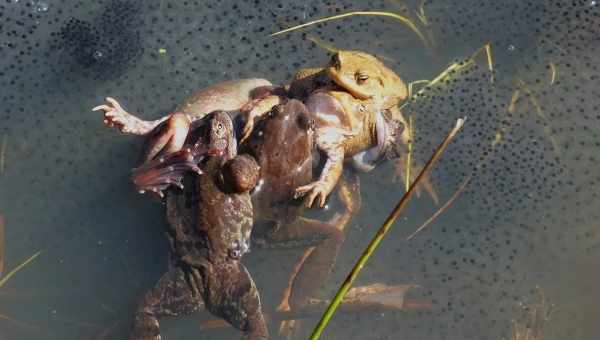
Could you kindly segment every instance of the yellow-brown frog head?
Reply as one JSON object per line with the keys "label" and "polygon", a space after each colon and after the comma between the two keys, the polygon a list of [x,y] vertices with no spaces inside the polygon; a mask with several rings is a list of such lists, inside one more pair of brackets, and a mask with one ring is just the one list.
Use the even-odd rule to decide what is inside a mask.
{"label": "yellow-brown frog head", "polygon": [[360,51],[346,51],[340,50],[333,55],[327,68],[327,72],[330,78],[339,86],[350,93],[356,98],[362,100],[371,100],[382,105],[384,109],[392,107],[407,98],[408,94],[407,86],[397,74],[386,66],[374,56]]}

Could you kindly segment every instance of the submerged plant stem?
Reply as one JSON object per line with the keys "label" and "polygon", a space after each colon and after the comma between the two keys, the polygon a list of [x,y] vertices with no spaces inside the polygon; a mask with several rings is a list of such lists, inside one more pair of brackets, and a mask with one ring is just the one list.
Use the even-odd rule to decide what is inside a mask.
{"label": "submerged plant stem", "polygon": [[5,276],[0,280],[0,288],[2,288],[7,281],[19,271],[25,267],[30,263],[42,253],[42,251],[39,251],[30,257],[22,263],[13,269]]}
{"label": "submerged plant stem", "polygon": [[355,265],[341,286],[319,322],[313,332],[310,338],[312,340],[317,340],[330,320],[355,280],[367,261],[377,248],[395,221],[399,216],[418,186],[444,151],[453,137],[459,132],[464,123],[464,119],[458,119],[454,127],[439,146],[413,182],[408,190],[402,197],[394,209],[365,249]]}
{"label": "submerged plant stem", "polygon": [[464,190],[467,185],[470,181],[472,177],[468,177],[459,187],[447,202],[434,213],[430,218],[411,234],[406,238],[406,241],[409,241],[416,236],[416,235],[430,224],[440,215],[449,208],[452,204]]}
{"label": "submerged plant stem", "polygon": [[1,176],[4,172],[5,166],[5,158],[7,143],[7,135],[3,136],[2,143],[0,147],[0,174]]}
{"label": "submerged plant stem", "polygon": [[0,214],[0,277],[2,277],[4,269],[4,265],[5,245],[5,223],[4,218],[2,214]]}
{"label": "submerged plant stem", "polygon": [[4,314],[0,314],[0,320],[4,320],[9,322],[18,327],[29,331],[36,331],[40,330],[37,327],[33,326],[21,321],[19,321]]}
{"label": "submerged plant stem", "polygon": [[552,85],[554,84],[556,79],[557,71],[555,64],[552,61],[551,63],[550,61],[549,66],[551,70],[551,76],[550,85]]}
{"label": "submerged plant stem", "polygon": [[405,191],[408,191],[410,187],[410,182],[411,166],[413,147],[413,123],[412,116],[409,116],[409,122],[408,126],[409,130],[409,140],[408,149],[406,174],[405,183]]}
{"label": "submerged plant stem", "polygon": [[306,39],[312,42],[319,47],[329,52],[334,53],[338,52],[340,50],[339,49],[328,43],[316,37],[310,35],[306,37]]}
{"label": "submerged plant stem", "polygon": [[415,33],[426,48],[430,48],[430,44],[422,33],[414,23],[410,19],[400,15],[393,13],[389,12],[377,11],[355,11],[332,16],[323,18],[315,20],[302,24],[295,26],[270,34],[271,37],[320,23],[334,20],[352,16],[379,16],[390,17],[402,23],[411,29]]}

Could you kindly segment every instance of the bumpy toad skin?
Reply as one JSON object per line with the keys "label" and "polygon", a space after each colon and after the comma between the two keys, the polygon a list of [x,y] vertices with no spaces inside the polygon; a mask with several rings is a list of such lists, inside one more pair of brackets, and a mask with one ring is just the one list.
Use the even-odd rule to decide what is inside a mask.
{"label": "bumpy toad skin", "polygon": [[[294,197],[294,188],[308,183],[312,180],[314,124],[305,105],[295,99],[274,108],[265,120],[261,120],[246,143],[241,145],[240,151],[245,153],[228,160],[235,155],[235,144],[226,122],[215,118],[206,127],[209,133],[200,133],[208,149],[218,149],[223,158],[212,157],[202,168],[204,175],[197,176],[196,184],[190,182],[191,173],[187,175],[183,195],[176,195],[172,188],[167,194],[166,199],[174,266],[146,296],[136,315],[135,339],[159,339],[155,337],[143,337],[149,334],[158,334],[158,317],[165,315],[180,315],[206,308],[252,334],[252,328],[259,339],[264,335],[257,290],[244,268],[234,260],[248,250],[251,223],[255,220],[274,222],[274,227],[252,240],[257,244],[279,247],[311,247],[301,259],[282,302],[283,310],[300,307],[308,302],[329,274],[344,239],[344,227],[361,204],[356,182],[341,181],[340,194],[346,208],[343,213],[338,213],[329,221],[321,221],[300,217],[303,207]],[[252,187],[251,201],[254,212],[254,219],[245,196]],[[353,190],[342,190],[349,185],[357,187]],[[227,126],[222,134],[220,125]],[[231,306],[241,306],[246,309],[236,309]]]}
{"label": "bumpy toad skin", "polygon": [[[136,312],[131,340],[161,339],[158,318],[168,315],[173,316],[186,315],[205,308],[214,314],[223,318],[245,333],[244,339],[267,339],[268,335],[257,288],[240,259],[248,251],[253,221],[253,212],[251,200],[248,190],[255,186],[259,171],[258,164],[248,155],[237,155],[232,123],[230,117],[225,112],[216,112],[210,120],[208,146],[219,151],[206,161],[203,175],[187,175],[184,192],[171,190],[167,192],[167,213],[169,224],[168,232],[171,245],[171,268],[142,300]],[[222,175],[225,168],[229,169],[227,177]]]}
{"label": "bumpy toad skin", "polygon": [[[316,200],[322,208],[326,199],[335,186],[342,172],[344,159],[366,151],[377,146],[383,148],[379,143],[388,142],[392,137],[380,135],[390,130],[377,125],[377,115],[385,111],[395,110],[401,123],[404,123],[404,119],[396,106],[408,96],[407,86],[394,72],[373,56],[359,51],[339,51],[334,54],[326,67],[300,70],[290,84],[286,88],[288,96],[304,100],[316,123],[316,146],[327,156],[328,160],[318,181],[296,188],[297,197],[307,195],[306,204],[311,207]],[[242,134],[243,141],[251,133],[256,115],[249,115]],[[407,131],[402,130],[399,138],[394,137],[394,141],[402,140],[406,144],[410,140]],[[359,162],[365,157],[359,157],[355,162]]]}
{"label": "bumpy toad skin", "polygon": [[328,76],[339,86],[356,98],[362,100],[367,100],[379,106],[383,109],[388,109],[394,107],[407,98],[408,94],[407,86],[395,72],[387,67],[375,57],[369,54],[358,51],[340,51],[333,56],[330,64],[327,68]]}
{"label": "bumpy toad skin", "polygon": [[[375,108],[387,109],[397,105],[401,101],[407,98],[408,92],[406,84],[398,76],[375,57],[364,52],[348,50],[340,50],[334,54],[327,65],[321,68],[312,68],[302,69],[298,71],[289,85],[285,86],[288,96],[304,101],[309,95],[318,90],[323,91],[342,91],[350,93],[355,99],[363,101]],[[243,133],[242,141],[249,136],[253,126],[254,119],[260,117],[255,110],[248,118]],[[351,121],[361,120],[359,118],[350,116]]]}

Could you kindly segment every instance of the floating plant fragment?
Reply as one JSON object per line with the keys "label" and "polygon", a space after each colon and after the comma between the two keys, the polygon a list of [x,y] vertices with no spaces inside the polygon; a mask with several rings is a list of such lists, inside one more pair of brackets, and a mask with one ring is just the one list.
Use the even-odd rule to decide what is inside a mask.
{"label": "floating plant fragment", "polygon": [[332,16],[314,20],[306,23],[295,26],[270,34],[270,36],[275,36],[293,31],[299,29],[320,23],[344,18],[352,16],[379,16],[390,17],[401,22],[409,28],[415,33],[426,48],[430,49],[430,44],[422,33],[419,29],[410,19],[400,15],[393,13],[389,12],[377,11],[355,11]]}
{"label": "floating plant fragment", "polygon": [[[0,281],[0,289],[9,281],[12,276],[32,262],[35,258],[41,254],[41,251],[35,254],[13,269],[7,274],[3,277],[5,248],[5,222],[4,218],[2,214],[0,214]],[[31,330],[37,330],[38,328],[30,325],[26,323],[16,320],[4,314],[0,313],[0,320],[6,320],[22,329]]]}
{"label": "floating plant fragment", "polygon": [[43,251],[39,251],[33,255],[23,262],[14,268],[0,280],[0,288],[2,288],[9,280],[13,276],[28,265],[39,256],[42,252]]}
{"label": "floating plant fragment", "polygon": [[0,174],[1,176],[4,172],[5,168],[5,159],[7,143],[7,135],[3,136],[2,142],[0,146]]}

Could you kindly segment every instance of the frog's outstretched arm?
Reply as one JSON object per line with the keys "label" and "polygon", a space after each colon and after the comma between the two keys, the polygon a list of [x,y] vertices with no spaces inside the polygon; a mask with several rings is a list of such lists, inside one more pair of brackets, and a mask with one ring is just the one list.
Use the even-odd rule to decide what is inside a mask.
{"label": "frog's outstretched arm", "polygon": [[[272,85],[268,80],[257,78],[244,79],[225,81],[209,86],[199,91],[185,101],[177,110],[187,116],[192,122],[202,118],[207,114],[219,110],[229,111],[238,110],[250,101],[266,97],[277,88]],[[143,120],[135,115],[125,111],[118,101],[108,96],[106,104],[94,107],[92,111],[104,111],[104,121],[107,126],[117,128],[124,133],[143,136],[148,134],[164,122],[171,118],[172,114],[167,115],[156,120]]]}

